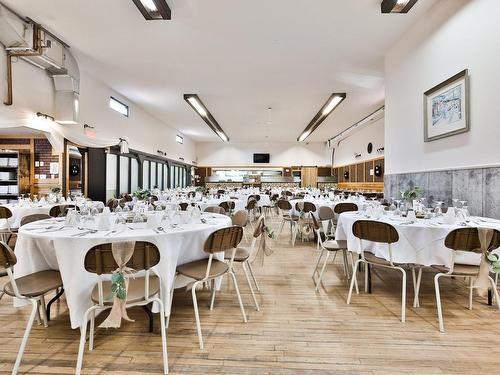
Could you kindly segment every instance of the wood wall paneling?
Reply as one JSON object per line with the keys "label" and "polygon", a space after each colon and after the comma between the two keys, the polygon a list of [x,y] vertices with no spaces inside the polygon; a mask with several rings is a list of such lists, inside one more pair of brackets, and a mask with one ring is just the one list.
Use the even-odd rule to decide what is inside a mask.
{"label": "wood wall paneling", "polygon": [[[343,166],[338,166],[333,168],[333,176],[337,175],[337,180],[339,184],[339,188],[343,188],[369,190],[383,191],[383,184],[384,178],[383,174],[377,177],[373,175],[370,175],[370,170],[374,169],[375,165],[382,165],[382,172],[384,172],[384,157],[379,158]],[[349,178],[347,181],[344,177],[344,172],[349,170]]]}

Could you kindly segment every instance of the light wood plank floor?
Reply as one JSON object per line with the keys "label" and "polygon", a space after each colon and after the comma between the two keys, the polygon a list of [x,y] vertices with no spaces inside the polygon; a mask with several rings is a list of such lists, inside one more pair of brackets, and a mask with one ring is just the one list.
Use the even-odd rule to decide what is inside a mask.
{"label": "light wood plank floor", "polygon": [[[500,336],[498,326],[500,311],[486,305],[485,298],[475,297],[473,311],[467,309],[467,290],[461,280],[442,280],[446,334],[438,332],[432,276],[430,272],[424,273],[420,309],[412,308],[412,284],[408,285],[407,324],[400,323],[400,274],[396,272],[375,270],[373,276],[373,294],[354,294],[352,305],[346,305],[347,287],[339,260],[327,267],[323,288],[315,294],[311,274],[318,254],[313,244],[300,242],[293,249],[284,237],[277,243],[271,243],[276,253],[266,259],[264,267],[254,266],[262,290],[258,297],[262,312],[255,312],[245,280],[240,272],[238,278],[249,320],[247,324],[242,323],[239,307],[228,280],[224,280],[222,290],[217,296],[214,311],[208,309],[209,291],[199,292],[199,303],[206,350],[199,350],[190,293],[180,289],[175,292],[172,320],[168,334],[170,374],[403,374],[499,374]],[[130,314],[137,322],[125,323],[120,330],[97,331],[94,351],[84,353],[84,374],[162,374],[161,344],[158,332],[159,321],[155,320],[155,334],[148,333],[148,322],[143,310],[132,310]],[[48,329],[35,325],[29,340],[21,368],[21,373],[38,374],[74,374],[79,336],[79,330],[70,330],[67,308],[63,301],[54,308],[52,321]],[[0,303],[0,374],[9,374],[12,368],[30,309],[14,309],[10,297],[4,297]],[[1,285],[7,278],[0,278]]]}

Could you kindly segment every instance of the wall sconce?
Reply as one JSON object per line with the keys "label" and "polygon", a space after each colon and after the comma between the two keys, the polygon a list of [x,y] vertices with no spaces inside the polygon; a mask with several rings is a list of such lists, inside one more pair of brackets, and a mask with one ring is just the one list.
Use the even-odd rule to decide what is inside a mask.
{"label": "wall sconce", "polygon": [[161,156],[165,156],[167,154],[165,153],[161,150],[157,150],[157,154]]}
{"label": "wall sconce", "polygon": [[37,117],[42,117],[48,120],[55,121],[55,118],[52,116],[39,112],[36,113]]}
{"label": "wall sconce", "polygon": [[377,153],[381,154],[384,153],[384,149],[386,148],[382,147],[377,149]]}
{"label": "wall sconce", "polygon": [[361,157],[361,154],[359,153],[354,153],[354,156],[356,159]]}
{"label": "wall sconce", "polygon": [[179,160],[184,161],[185,159],[183,157],[179,157]]}

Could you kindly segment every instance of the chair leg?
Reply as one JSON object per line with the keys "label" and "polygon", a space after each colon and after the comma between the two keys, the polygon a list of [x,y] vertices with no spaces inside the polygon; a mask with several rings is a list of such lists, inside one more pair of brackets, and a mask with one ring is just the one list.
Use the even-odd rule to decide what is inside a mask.
{"label": "chair leg", "polygon": [[215,298],[216,292],[216,281],[217,280],[213,279],[211,285],[211,297],[210,306],[210,310],[213,310]]}
{"label": "chair leg", "polygon": [[321,270],[319,276],[318,281],[317,281],[315,290],[316,292],[319,290],[319,286],[321,285],[323,275],[330,255],[330,251],[329,253],[328,251],[325,259]]}
{"label": "chair leg", "polygon": [[315,276],[318,271],[318,269],[319,265],[324,253],[327,250],[323,249],[322,249],[317,261],[317,262],[312,275],[313,281],[315,277]]}
{"label": "chair leg", "polygon": [[357,278],[354,277],[354,269],[356,261],[355,256],[353,252],[351,252],[351,259],[353,266],[353,272],[351,277],[354,278],[355,286],[356,290],[356,294],[359,294],[359,289],[358,285]]}
{"label": "chair leg", "polygon": [[259,284],[258,284],[254,274],[253,269],[250,262],[246,263],[248,264],[249,271],[254,283],[257,290],[257,291],[261,291],[260,290]]}
{"label": "chair leg", "polygon": [[152,300],[157,302],[159,302],[158,303],[160,307],[160,324],[161,334],[162,346],[163,356],[164,374],[168,374],[168,358],[167,345],[166,332],[165,315],[165,311],[163,303],[160,298],[156,298]]}
{"label": "chair leg", "polygon": [[[492,285],[493,292],[497,305],[498,309],[500,309],[500,297],[497,288],[497,282],[490,277],[489,278]],[[497,275],[498,277],[498,274]]]}
{"label": "chair leg", "polygon": [[365,281],[364,286],[365,284],[365,293],[368,293],[369,291],[369,269],[370,265],[369,263],[365,263],[364,266],[365,266],[364,273]]}
{"label": "chair leg", "polygon": [[472,310],[473,300],[473,279],[471,276],[469,279],[469,310]]}
{"label": "chair leg", "polygon": [[255,307],[257,311],[260,311],[260,308],[255,295],[250,278],[247,271],[246,266],[247,262],[243,262],[242,265],[243,271],[249,287]]}
{"label": "chair leg", "polygon": [[244,307],[242,302],[241,297],[238,286],[235,274],[233,273],[235,272],[230,271],[229,273],[232,277],[234,288],[235,288],[238,300],[242,314],[244,322],[246,323],[247,321],[247,319]]}
{"label": "chair leg", "polygon": [[343,261],[344,270],[344,274],[347,279],[349,279],[350,275],[348,269],[348,267],[347,254],[345,249],[344,249],[340,251],[342,251]]}
{"label": "chair leg", "polygon": [[98,307],[94,306],[93,306],[86,311],[83,318],[81,327],[80,328],[81,333],[77,363],[76,369],[75,371],[75,375],[80,375],[83,363],[84,349],[85,351],[86,334],[89,314],[90,314]]}
{"label": "chair leg", "polygon": [[197,332],[199,341],[199,346],[202,351],[204,348],[203,340],[202,336],[201,325],[199,315],[197,300],[196,295],[196,288],[199,282],[195,282],[192,287],[192,297],[195,316]]}
{"label": "chair leg", "polygon": [[353,272],[349,290],[347,301],[347,304],[350,304],[352,295],[352,293],[356,278],[356,274],[358,270],[358,267],[361,262],[363,262],[364,261],[360,258],[361,259],[356,260],[353,265]]}
{"label": "chair leg", "polygon": [[40,304],[42,321],[45,328],[49,327],[48,326],[47,310],[44,297],[43,294],[40,298]]}
{"label": "chair leg", "polygon": [[62,288],[58,289],[56,294],[47,304],[47,319],[49,322],[51,318],[50,315],[51,307],[54,302],[59,300],[62,295],[64,292],[64,288],[60,287]]}
{"label": "chair leg", "polygon": [[277,239],[278,241],[282,233],[283,227],[284,229],[285,222],[286,221],[282,220],[278,234]]}
{"label": "chair leg", "polygon": [[170,292],[170,301],[169,309],[170,307],[169,314],[166,320],[166,326],[168,329],[169,325],[170,319],[172,312],[172,308],[173,296],[175,288],[175,283],[176,277],[175,277],[173,282],[172,285]]}
{"label": "chair leg", "polygon": [[89,351],[92,351],[94,346],[94,342],[95,324],[95,310],[93,310],[90,315],[90,319],[89,338]]}
{"label": "chair leg", "polygon": [[443,276],[441,274],[436,274],[434,278],[435,287],[436,299],[437,309],[438,313],[439,327],[440,332],[444,332],[444,325],[442,313],[442,309],[441,302],[439,286],[439,277]]}
{"label": "chair leg", "polygon": [[0,302],[5,293],[2,291],[0,291]]}
{"label": "chair leg", "polygon": [[406,283],[407,285],[406,278],[407,280],[406,272],[403,268],[399,267],[395,267],[402,272],[402,295],[401,314],[401,319],[402,323],[405,323],[406,319]]}
{"label": "chair leg", "polygon": [[16,375],[20,366],[23,355],[29,336],[30,332],[32,328],[35,317],[38,311],[38,300],[31,300],[32,304],[32,310],[25,331],[18,353],[14,367],[12,371],[12,375]]}

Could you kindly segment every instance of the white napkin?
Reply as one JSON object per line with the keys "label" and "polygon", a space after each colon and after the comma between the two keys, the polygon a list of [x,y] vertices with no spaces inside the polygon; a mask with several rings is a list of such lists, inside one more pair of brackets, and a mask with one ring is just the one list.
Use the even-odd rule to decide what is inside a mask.
{"label": "white napkin", "polygon": [[111,219],[111,214],[108,212],[103,212],[99,217],[98,230],[106,231],[111,229],[111,222],[110,217]]}

